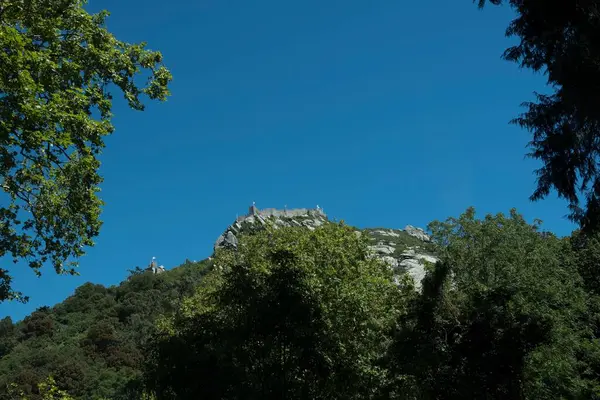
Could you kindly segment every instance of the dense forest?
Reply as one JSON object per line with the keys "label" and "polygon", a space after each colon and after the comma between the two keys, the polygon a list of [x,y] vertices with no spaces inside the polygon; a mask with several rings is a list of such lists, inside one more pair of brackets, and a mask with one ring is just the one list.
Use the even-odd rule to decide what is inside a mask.
{"label": "dense forest", "polygon": [[[159,274],[136,268],[122,284],[108,288],[88,282],[59,305],[39,308],[20,322],[5,316],[0,322],[0,399],[176,400],[221,399],[600,399],[600,163],[600,91],[600,1],[479,0],[477,5],[509,5],[516,15],[505,32],[518,42],[506,50],[504,58],[530,70],[544,72],[550,93],[538,95],[513,122],[530,132],[529,155],[541,163],[532,201],[556,193],[569,203],[569,216],[580,227],[566,238],[544,230],[540,221],[528,222],[514,209],[508,214],[477,216],[474,209],[429,225],[428,251],[438,261],[427,264],[424,278],[418,282],[408,273],[400,273],[370,251],[368,235],[342,222],[326,222],[318,226],[252,226],[229,248],[218,248],[209,260],[187,263]],[[113,133],[111,88],[123,94],[129,108],[144,110],[144,99],[164,101],[169,95],[170,74],[159,52],[118,40],[104,25],[109,13],[88,14],[82,0],[0,0],[0,176],[3,200],[0,210],[0,259],[25,263],[39,276],[42,266],[51,264],[58,274],[73,274],[81,256],[101,231],[100,156],[105,137]],[[0,301],[27,301],[27,294],[13,290],[11,270],[0,268]],[[136,77],[148,78],[141,86]]]}
{"label": "dense forest", "polygon": [[314,230],[298,227],[257,229],[240,237],[239,249],[218,249],[212,260],[186,264],[161,274],[137,270],[118,287],[85,284],[73,296],[52,308],[41,308],[16,325],[8,318],[2,319],[0,373],[3,398],[10,399],[20,391],[31,399],[44,398],[37,385],[51,378],[56,386],[76,399],[140,399],[150,395],[160,399],[190,399],[337,398],[341,399],[600,398],[599,286],[595,267],[600,261],[600,236],[586,237],[577,232],[562,239],[542,230],[539,223],[529,224],[514,210],[508,215],[488,215],[479,220],[471,208],[461,216],[430,224],[432,244],[441,261],[429,268],[421,290],[416,290],[410,276],[396,282],[388,265],[370,254],[367,239],[350,226],[331,222]]}

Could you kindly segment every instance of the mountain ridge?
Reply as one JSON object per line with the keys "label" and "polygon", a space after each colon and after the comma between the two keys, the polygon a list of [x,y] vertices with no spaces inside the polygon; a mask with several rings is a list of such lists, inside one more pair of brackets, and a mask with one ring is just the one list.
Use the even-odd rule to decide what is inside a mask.
{"label": "mountain ridge", "polygon": [[[397,277],[407,272],[413,279],[417,289],[421,288],[421,281],[425,275],[425,270],[427,263],[434,263],[439,260],[435,255],[431,239],[423,229],[408,224],[404,229],[382,228],[355,228],[358,232],[367,234],[372,253],[387,263],[394,271]],[[236,249],[239,241],[238,236],[252,232],[256,229],[261,229],[269,224],[275,228],[286,226],[298,226],[313,230],[325,223],[330,222],[325,212],[318,205],[314,208],[280,209],[273,208],[259,209],[254,202],[249,208],[247,215],[237,216],[235,221],[215,240],[214,249],[225,248]]]}

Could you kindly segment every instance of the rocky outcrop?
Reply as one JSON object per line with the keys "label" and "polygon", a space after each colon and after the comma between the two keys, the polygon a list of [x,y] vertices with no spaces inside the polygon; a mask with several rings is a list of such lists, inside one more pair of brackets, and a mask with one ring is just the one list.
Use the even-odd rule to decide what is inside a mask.
{"label": "rocky outcrop", "polygon": [[[378,257],[388,264],[399,276],[408,273],[413,279],[417,289],[421,288],[421,281],[425,275],[425,268],[428,263],[434,263],[438,260],[433,253],[433,248],[430,237],[422,229],[408,224],[404,230],[388,229],[372,229],[356,230],[357,235],[367,234],[373,256]],[[321,208],[311,209],[298,209],[286,210],[270,209],[260,210],[253,204],[247,214],[236,219],[215,242],[214,249],[225,248],[236,249],[238,245],[238,236],[243,233],[251,232],[270,223],[274,228],[286,226],[300,226],[313,230],[327,222],[327,217]]]}
{"label": "rocky outcrop", "polygon": [[399,275],[407,273],[412,277],[416,288],[421,289],[421,280],[425,277],[426,271],[426,266],[428,263],[435,264],[438,260],[438,258],[430,254],[425,253],[419,248],[409,248],[401,253],[397,256],[391,256],[386,245],[385,251],[381,252],[382,246],[370,246],[376,256],[380,257],[385,262]]}
{"label": "rocky outcrop", "polygon": [[440,260],[436,257],[428,254],[419,253],[418,249],[410,248],[401,254],[402,259],[399,263],[399,267],[403,270],[407,271],[413,278],[416,287],[420,289],[422,280],[425,276],[426,270],[425,268],[427,264],[434,264]]}
{"label": "rocky outcrop", "polygon": [[420,289],[422,280],[426,272],[426,265],[429,263],[434,263],[438,261],[434,254],[434,250],[430,238],[423,229],[408,225],[404,230],[384,229],[364,229],[368,233],[371,244],[370,248],[374,255],[380,258],[385,262],[399,275],[407,273],[412,277],[416,288]]}
{"label": "rocky outcrop", "polygon": [[407,234],[425,242],[430,242],[431,240],[430,238],[425,232],[422,228],[417,228],[411,225],[407,225],[404,230]]}
{"label": "rocky outcrop", "polygon": [[396,250],[396,248],[391,245],[387,245],[382,243],[378,243],[378,244],[371,246],[370,246],[373,251],[378,254],[382,256],[388,256],[393,254]]}
{"label": "rocky outcrop", "polygon": [[298,226],[313,230],[327,222],[327,217],[321,208],[311,209],[294,209],[286,210],[270,209],[260,210],[253,205],[245,216],[238,217],[234,223],[228,227],[224,233],[215,242],[214,249],[223,248],[236,249],[238,244],[238,235],[244,232],[249,232],[264,226],[269,223],[275,228],[289,226]]}
{"label": "rocky outcrop", "polygon": [[215,243],[215,249],[220,247],[236,249],[237,247],[238,241],[236,236],[235,235],[232,230],[227,230],[224,234],[220,235],[216,242]]}

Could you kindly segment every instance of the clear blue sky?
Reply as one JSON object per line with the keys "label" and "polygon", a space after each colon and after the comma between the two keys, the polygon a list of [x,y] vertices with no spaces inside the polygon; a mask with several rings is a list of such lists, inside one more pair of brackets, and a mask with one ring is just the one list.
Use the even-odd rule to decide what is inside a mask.
{"label": "clear blue sky", "polygon": [[32,296],[28,305],[0,304],[0,314],[20,319],[39,306],[59,303],[85,281],[113,285],[126,278],[128,268],[147,265],[153,255],[169,269],[187,259],[200,260],[210,255],[215,238],[255,200],[258,207],[323,207],[329,216],[360,227],[379,226],[402,228],[407,224],[424,226],[432,220],[455,216],[473,204],[481,214],[518,208],[529,219],[542,218],[546,228],[564,236],[574,228],[565,218],[566,204],[553,198],[532,204],[527,200],[535,185],[533,171],[538,164],[524,158],[528,134],[507,122],[520,111],[519,103],[531,99],[533,90],[544,90],[544,79],[499,58],[509,42],[503,32],[513,13],[507,8],[492,7],[480,12],[470,0],[410,2],[386,0],[367,1],[185,0],[91,0],[89,10],[110,9],[109,30],[127,42],[147,41],[150,48],[161,50],[174,78],[169,102],[152,104],[142,113],[127,109],[122,101],[115,102],[115,134],[108,139],[102,167],[105,224],[95,246],[81,262],[80,277],[59,277],[48,267],[40,280],[26,268],[14,269],[15,287]]}

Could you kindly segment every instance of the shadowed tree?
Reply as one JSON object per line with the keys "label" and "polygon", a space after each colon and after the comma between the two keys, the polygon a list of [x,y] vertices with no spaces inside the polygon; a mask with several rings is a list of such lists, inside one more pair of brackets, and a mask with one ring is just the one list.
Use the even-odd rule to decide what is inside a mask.
{"label": "shadowed tree", "polygon": [[285,228],[262,232],[241,239],[238,251],[220,250],[214,261],[218,267],[195,296],[185,302],[178,316],[164,326],[164,333],[153,346],[146,376],[148,387],[161,399],[372,399],[385,376],[382,369],[374,362],[385,352],[394,318],[402,309],[402,293],[393,283],[391,270],[382,262],[369,257],[365,240],[357,237],[352,229],[342,225],[330,224],[312,231],[302,228]]}
{"label": "shadowed tree", "polygon": [[542,166],[537,172],[537,188],[531,197],[532,201],[544,198],[554,189],[569,202],[571,220],[579,223],[586,231],[595,230],[600,226],[600,173],[599,169],[600,141],[600,52],[600,0],[565,1],[559,0],[476,0],[481,8],[487,3],[509,5],[518,14],[506,29],[506,35],[518,39],[520,43],[505,50],[503,58],[516,63],[522,67],[546,74],[551,93],[547,94],[536,93],[536,101],[523,103],[527,111],[512,121],[532,133],[529,156],[542,162]]}
{"label": "shadowed tree", "polygon": [[510,216],[490,215],[481,220],[475,219],[474,209],[470,209],[457,219],[452,218],[443,223],[435,222],[430,225],[433,240],[439,244],[442,260],[424,280],[422,293],[414,302],[410,312],[399,319],[399,328],[387,360],[393,377],[389,398],[404,399],[500,399],[595,398],[595,379],[581,372],[589,369],[581,357],[582,350],[592,349],[586,339],[589,332],[585,323],[586,297],[581,287],[581,279],[570,261],[568,244],[552,235],[540,233],[538,224],[529,225],[513,209]]}

